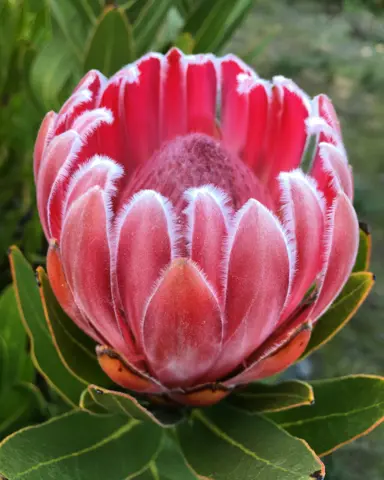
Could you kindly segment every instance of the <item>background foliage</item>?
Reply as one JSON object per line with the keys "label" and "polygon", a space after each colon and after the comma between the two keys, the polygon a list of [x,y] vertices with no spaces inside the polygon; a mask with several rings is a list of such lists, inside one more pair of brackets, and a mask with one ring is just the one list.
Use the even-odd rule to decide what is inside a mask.
{"label": "background foliage", "polygon": [[[340,114],[346,144],[357,182],[355,204],[361,219],[369,223],[373,231],[373,255],[372,268],[378,279],[375,290],[352,323],[326,347],[287,374],[306,379],[366,372],[379,375],[383,370],[383,332],[382,325],[384,306],[384,159],[384,138],[382,134],[384,121],[384,5],[381,0],[315,1],[285,0],[273,2],[266,0],[115,0],[0,0],[0,287],[5,289],[0,304],[2,328],[0,339],[0,358],[3,371],[0,400],[0,435],[3,436],[28,423],[34,423],[68,409],[34,370],[28,354],[29,344],[24,330],[2,319],[14,319],[17,315],[13,289],[6,286],[10,280],[6,251],[11,243],[19,244],[33,265],[43,264],[46,246],[42,237],[36,210],[32,170],[33,144],[40,121],[46,111],[59,108],[83,73],[90,68],[97,68],[107,75],[151,49],[165,51],[174,43],[186,52],[213,51],[218,54],[233,51],[255,66],[256,71],[263,77],[281,74],[291,77],[312,95],[322,91],[332,97]],[[384,459],[379,450],[384,442],[384,430],[382,426],[371,436],[360,440],[329,457],[327,478],[336,480],[383,479]],[[9,412],[4,392],[20,407],[16,412]],[[2,347],[12,338],[17,339],[15,349]],[[18,346],[25,344],[25,355],[20,355]]]}

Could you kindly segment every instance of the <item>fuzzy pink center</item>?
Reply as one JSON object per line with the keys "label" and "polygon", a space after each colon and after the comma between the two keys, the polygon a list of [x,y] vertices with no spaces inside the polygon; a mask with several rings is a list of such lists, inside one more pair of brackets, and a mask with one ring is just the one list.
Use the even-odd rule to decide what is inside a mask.
{"label": "fuzzy pink center", "polygon": [[219,141],[204,134],[194,133],[178,137],[164,144],[143,166],[138,168],[131,179],[124,194],[124,201],[142,189],[154,189],[169,199],[175,207],[177,212],[181,212],[186,205],[185,202],[184,193],[188,188],[201,186],[209,184],[219,188],[227,194],[229,202],[234,209],[239,209],[249,198],[255,198],[270,208],[271,202],[270,197],[264,186],[247,165],[236,156],[226,151]]}

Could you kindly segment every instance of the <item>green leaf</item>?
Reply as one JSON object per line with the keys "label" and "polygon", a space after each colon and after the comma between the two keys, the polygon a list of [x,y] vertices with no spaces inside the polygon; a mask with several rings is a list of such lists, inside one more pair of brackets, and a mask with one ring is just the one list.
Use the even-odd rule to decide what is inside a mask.
{"label": "green leaf", "polygon": [[0,298],[0,343],[1,347],[0,380],[0,392],[21,381],[32,381],[34,374],[33,368],[28,368],[28,363],[31,363],[27,348],[27,336],[21,321],[17,305],[13,287],[11,285],[5,289]]}
{"label": "green leaf", "polygon": [[359,437],[368,433],[384,420],[384,378],[370,375],[357,375],[328,380],[314,381],[312,385],[314,389],[315,405],[267,415],[294,436],[302,438],[308,442],[318,455],[326,455]]}
{"label": "green leaf", "polygon": [[48,41],[37,55],[31,68],[30,77],[30,85],[34,96],[40,100],[42,105],[46,110],[51,109],[59,109],[61,105],[62,95],[65,90],[66,85],[74,83],[74,76],[74,72],[78,72],[79,65],[75,57],[68,48],[64,40],[61,36],[57,36],[50,41]]}
{"label": "green leaf", "polygon": [[367,271],[369,267],[371,255],[371,243],[372,243],[370,231],[368,226],[361,223],[360,228],[359,247],[357,256],[355,264],[353,270],[355,272]]}
{"label": "green leaf", "polygon": [[351,275],[339,296],[335,302],[317,322],[314,326],[309,343],[301,359],[306,357],[332,339],[338,331],[342,329],[345,325],[353,316],[368,295],[374,283],[374,278],[371,272],[359,272]]}
{"label": "green leaf", "polygon": [[24,384],[14,385],[12,388],[2,392],[0,396],[0,438],[26,425],[42,419],[43,413],[45,409],[45,403],[40,392],[33,384],[26,383]]}
{"label": "green leaf", "polygon": [[86,391],[83,392],[80,404],[81,408],[87,409],[93,412],[93,405],[104,408],[106,412],[121,415],[141,421],[149,421],[154,423],[163,427],[172,426],[183,418],[179,411],[172,407],[172,409],[158,407],[157,409],[152,406],[150,410],[144,406],[134,397],[126,393],[109,390],[93,385],[89,385]]}
{"label": "green leaf", "polygon": [[236,391],[229,396],[226,401],[237,408],[244,410],[250,413],[261,412],[268,412],[284,410],[304,405],[310,405],[314,400],[312,387],[308,383],[294,380],[276,384],[254,383],[243,389]]}
{"label": "green leaf", "polygon": [[100,70],[105,76],[110,76],[128,63],[134,60],[134,52],[133,39],[131,29],[125,14],[121,9],[109,8],[104,11],[94,29],[85,55],[84,66],[85,70],[96,69]]}
{"label": "green leaf", "polygon": [[78,478],[97,480],[120,480],[131,477],[146,469],[159,450],[163,430],[150,423],[133,420],[128,421],[118,416],[102,416],[92,415],[86,412],[73,411],[37,426],[26,428],[9,437],[0,445],[0,472],[9,479],[22,478],[26,480],[38,480],[52,478],[63,480]]}
{"label": "green leaf", "polygon": [[83,57],[83,47],[92,24],[89,18],[79,14],[79,10],[74,5],[72,1],[50,0],[50,8],[56,31],[59,31],[66,49],[67,49],[71,56],[76,57],[77,61],[81,61]]}
{"label": "green leaf", "polygon": [[142,0],[143,6],[141,9],[140,14],[135,21],[133,25],[133,36],[135,39],[136,49],[136,53],[138,56],[143,54],[149,50],[154,41],[156,35],[165,20],[169,10],[173,4],[174,0],[163,0],[160,2],[157,0],[146,0],[145,2]]}
{"label": "green leaf", "polygon": [[191,34],[195,41],[195,52],[217,52],[230,37],[241,22],[252,5],[253,0],[218,0],[214,2],[200,2],[187,19],[185,24],[184,31]]}
{"label": "green leaf", "polygon": [[194,411],[190,422],[180,424],[177,430],[183,452],[187,462],[198,475],[219,480],[252,480],[258,478],[265,478],[269,480],[307,480],[311,478],[324,479],[324,468],[321,462],[308,447],[304,442],[291,436],[272,422],[258,414],[250,415],[232,408],[222,403],[214,407],[204,410]]}
{"label": "green leaf", "polygon": [[58,353],[54,345],[45,319],[40,297],[33,270],[16,246],[10,249],[10,261],[16,296],[22,321],[31,342],[31,358],[36,368],[46,380],[60,395],[66,402],[72,405],[77,405],[84,385],[70,373],[62,363]]}
{"label": "green leaf", "polygon": [[155,466],[160,477],[169,480],[197,480],[197,478],[187,466],[179,446],[177,442],[173,440],[168,436],[165,436],[163,441],[162,448],[156,460]]}
{"label": "green leaf", "polygon": [[37,277],[39,282],[44,314],[55,346],[64,366],[85,385],[92,383],[103,386],[109,386],[113,383],[104,373],[101,369],[98,363],[95,351],[96,343],[76,326],[76,325],[65,313],[56,299],[52,290],[47,275],[40,266],[37,270]]}

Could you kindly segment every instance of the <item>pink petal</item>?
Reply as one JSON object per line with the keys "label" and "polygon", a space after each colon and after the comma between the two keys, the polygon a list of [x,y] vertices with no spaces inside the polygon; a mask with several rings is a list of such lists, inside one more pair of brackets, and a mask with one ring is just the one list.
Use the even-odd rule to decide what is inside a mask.
{"label": "pink petal", "polygon": [[65,217],[60,242],[62,259],[65,275],[70,288],[73,293],[76,304],[94,327],[106,340],[108,344],[123,354],[127,354],[127,347],[119,330],[114,314],[111,291],[110,268],[110,255],[107,225],[109,215],[106,195],[101,188],[97,186],[90,190],[74,202]]}
{"label": "pink petal", "polygon": [[210,369],[220,350],[222,342],[222,319],[217,299],[200,272],[190,260],[179,258],[173,262],[162,278],[148,304],[145,314],[142,332],[145,352],[151,369],[162,383],[170,387],[187,387],[192,385]]}
{"label": "pink petal", "polygon": [[[105,123],[99,127],[94,139],[96,150],[93,149],[92,155],[96,154],[103,154],[111,158],[119,163],[123,166],[126,173],[132,172],[133,166],[126,153],[127,147],[127,143],[124,120],[125,116],[125,111],[123,98],[126,83],[136,81],[138,75],[137,68],[132,68],[129,75],[125,70],[125,75],[118,73],[112,76],[102,91],[98,103],[99,107],[111,112],[113,122],[109,123]],[[88,154],[89,159],[91,154]]]}
{"label": "pink petal", "polygon": [[66,279],[59,250],[59,246],[55,240],[51,240],[49,246],[47,257],[47,271],[51,287],[62,308],[68,315],[78,326],[98,343],[103,343],[106,341],[99,334],[90,324],[86,318],[81,312],[76,304],[71,290]]}
{"label": "pink petal", "polygon": [[186,67],[183,55],[178,49],[172,48],[164,58],[164,62],[161,74],[162,82],[160,88],[160,141],[164,142],[173,138],[179,135],[185,134],[187,130],[186,99],[186,84],[185,71]]}
{"label": "pink petal", "polygon": [[243,155],[244,161],[252,168],[257,168],[259,162],[262,161],[262,157],[267,129],[267,124],[270,95],[268,84],[259,80],[260,81],[255,81],[249,92],[249,105],[248,120],[247,135]]}
{"label": "pink petal", "polygon": [[325,260],[319,295],[314,310],[311,315],[312,320],[317,319],[331,304],[340,292],[350,275],[356,258],[359,240],[359,227],[357,217],[354,209],[349,199],[343,192],[339,192],[335,199],[328,217],[328,221],[326,227],[325,244],[323,246],[324,250]]}
{"label": "pink petal", "polygon": [[47,113],[42,122],[38,133],[34,149],[34,172],[35,182],[37,182],[40,168],[44,154],[53,136],[54,127],[56,120],[57,116],[55,112],[51,111]]}
{"label": "pink petal", "polygon": [[176,235],[175,230],[175,221],[169,203],[155,191],[143,190],[134,197],[119,216],[116,222],[116,246],[115,261],[116,283],[119,293],[117,302],[121,302],[122,307],[134,333],[137,343],[141,343],[140,335],[144,309],[153,290],[155,282],[159,279],[163,270],[170,262],[175,252]]}
{"label": "pink petal", "polygon": [[67,211],[73,202],[77,200],[82,195],[97,185],[104,190],[111,192],[111,194],[115,193],[115,182],[123,175],[123,171],[122,167],[107,157],[100,156],[96,155],[78,169],[72,177],[69,184],[63,208],[63,216]]}
{"label": "pink petal", "polygon": [[[318,150],[315,156],[311,172],[311,176],[316,179],[318,185],[321,190],[327,193],[331,185],[334,190],[342,189],[351,200],[353,199],[353,181],[351,169],[348,163],[348,161],[343,151],[330,143],[321,142],[318,146]],[[329,200],[333,200],[331,193],[325,196],[327,196]]]}
{"label": "pink petal", "polygon": [[187,110],[188,122],[187,126],[188,132],[200,132],[214,137],[216,129],[215,119],[216,109],[217,85],[217,79],[215,63],[215,58],[211,55],[197,55],[188,58],[186,79],[187,89]]}
{"label": "pink petal", "polygon": [[100,91],[104,86],[106,82],[106,78],[101,73],[96,70],[90,70],[83,78],[78,85],[69,99],[63,105],[59,113],[55,131],[55,136],[71,128],[75,119],[81,114],[86,111],[95,108],[98,96]]}
{"label": "pink petal", "polygon": [[[44,232],[47,238],[58,238],[56,229],[53,233],[49,226],[49,220],[50,214],[49,201],[50,197],[54,194],[58,180],[64,173],[64,165],[74,162],[77,154],[81,146],[81,141],[79,135],[75,132],[71,130],[53,138],[45,152],[40,166],[37,184],[37,205]],[[56,217],[61,219],[61,204],[59,209],[55,212]]]}
{"label": "pink petal", "polygon": [[266,157],[264,161],[264,165],[260,165],[262,178],[274,189],[278,188],[277,178],[278,174],[283,171],[289,171],[296,168],[300,165],[304,151],[307,139],[307,132],[306,121],[310,112],[310,104],[306,95],[291,81],[283,77],[274,77],[274,83],[272,104],[270,110],[266,143]]}
{"label": "pink petal", "polygon": [[324,229],[324,201],[317,190],[315,185],[299,170],[288,173],[281,173],[279,179],[282,192],[281,196],[283,223],[288,236],[295,263],[291,268],[291,283],[289,301],[285,308],[281,321],[288,317],[298,305],[315,280],[322,266],[321,259],[322,242]]}
{"label": "pink petal", "polygon": [[[159,145],[160,76],[161,60],[160,56],[154,54],[150,54],[141,59],[135,64],[124,70],[118,73],[125,76],[125,82],[122,83],[121,94],[122,112],[120,112],[121,121],[125,130],[124,134],[126,138],[126,158],[129,163],[129,171],[136,166],[148,160]],[[129,72],[134,68],[138,71],[136,77]]]}
{"label": "pink petal", "polygon": [[222,354],[215,368],[215,376],[220,377],[230,372],[249,356],[267,337],[275,327],[278,321],[287,296],[289,280],[289,259],[287,245],[287,240],[278,221],[269,210],[256,200],[250,199],[237,214],[233,231],[228,243],[228,253],[227,268],[228,274],[226,302],[225,342]]}
{"label": "pink petal", "polygon": [[240,154],[245,145],[246,141],[248,121],[249,99],[248,93],[252,84],[256,81],[256,74],[248,67],[235,57],[231,55],[222,59],[221,64],[221,124],[223,143],[230,152],[236,154]]}
{"label": "pink petal", "polygon": [[201,268],[209,282],[215,290],[218,297],[222,298],[223,282],[222,268],[224,239],[227,233],[230,216],[227,205],[228,200],[223,192],[211,186],[202,187],[188,190],[186,197],[190,204],[185,211],[188,221],[188,232],[187,236],[188,244],[188,253],[191,259]]}
{"label": "pink petal", "polygon": [[63,208],[69,182],[76,169],[96,154],[98,151],[103,152],[105,148],[99,148],[98,135],[103,125],[110,125],[113,121],[111,112],[102,108],[84,112],[78,117],[73,124],[72,129],[56,138],[59,138],[64,135],[74,135],[77,139],[76,148],[74,152],[65,159],[62,154],[58,172],[55,169],[55,176],[47,203],[48,215],[47,213],[50,236],[54,238],[60,238],[60,232]]}
{"label": "pink petal", "polygon": [[[321,95],[316,96],[313,101],[316,106],[317,114],[326,121],[329,126],[335,131],[340,140],[342,137],[340,123],[338,117],[334,108],[332,102],[329,97],[324,94],[319,94]],[[323,139],[320,140],[323,141]]]}

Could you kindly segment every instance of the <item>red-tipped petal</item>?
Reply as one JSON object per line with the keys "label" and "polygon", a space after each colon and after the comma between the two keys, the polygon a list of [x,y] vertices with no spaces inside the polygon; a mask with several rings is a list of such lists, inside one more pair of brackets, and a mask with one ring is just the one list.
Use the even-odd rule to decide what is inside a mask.
{"label": "red-tipped petal", "polygon": [[51,240],[50,243],[47,255],[47,271],[51,287],[62,308],[68,315],[79,327],[96,341],[100,343],[104,341],[95,329],[93,329],[85,317],[80,311],[75,302],[74,298],[67,281],[64,272],[58,244],[55,240]]}
{"label": "red-tipped petal", "polygon": [[323,246],[325,255],[325,261],[319,296],[311,316],[312,321],[317,319],[329,306],[341,291],[351,272],[356,258],[359,241],[359,227],[356,213],[349,199],[343,192],[339,192],[335,199],[328,217],[328,221],[326,227],[325,241]]}
{"label": "red-tipped petal", "polygon": [[269,106],[270,96],[269,87],[265,82],[259,81],[255,81],[249,91],[249,108],[247,134],[246,141],[242,157],[247,164],[252,168],[257,168],[260,161],[262,161],[262,156],[267,128],[268,110]]}
{"label": "red-tipped petal", "polygon": [[196,262],[205,274],[210,284],[214,287],[218,297],[222,298],[223,282],[222,265],[224,240],[227,234],[229,219],[228,207],[226,207],[227,199],[223,192],[213,187],[207,186],[190,190],[186,193],[189,204],[185,211],[188,219],[188,252],[191,259]]}
{"label": "red-tipped petal", "polygon": [[116,275],[116,283],[118,290],[118,299],[121,303],[136,338],[137,343],[141,344],[141,332],[144,310],[156,282],[160,277],[162,271],[170,262],[175,252],[175,223],[170,206],[164,198],[155,191],[145,190],[136,195],[119,216],[116,223],[116,234],[115,271],[111,273]]}
{"label": "red-tipped petal", "polygon": [[82,312],[86,315],[90,322],[102,335],[110,345],[126,355],[126,348],[115,319],[112,302],[110,272],[110,255],[107,228],[108,215],[106,193],[99,187],[94,187],[74,202],[65,217],[60,242],[62,259],[65,275],[76,302]]}
{"label": "red-tipped petal", "polygon": [[[123,97],[126,82],[133,82],[137,76],[137,69],[132,68],[130,74],[122,75],[117,74],[110,78],[100,95],[99,102],[99,108],[103,108],[110,112],[113,119],[112,123],[105,123],[99,126],[98,130],[92,138],[97,148],[92,150],[92,155],[96,154],[104,154],[124,166],[125,173],[132,172],[133,166],[126,154],[127,144],[123,119],[125,115]],[[91,156],[89,153],[88,158]]]}
{"label": "red-tipped petal", "polygon": [[[60,135],[54,138],[45,152],[43,159],[40,166],[37,185],[37,204],[40,217],[45,234],[48,240],[50,237],[58,238],[57,231],[52,232],[49,226],[49,219],[51,215],[50,203],[52,196],[57,195],[57,184],[62,182],[62,180],[67,173],[67,169],[64,165],[73,164],[76,158],[77,153],[81,147],[81,141],[79,135],[75,132],[71,130]],[[54,214],[57,218],[61,218],[62,212],[60,203],[55,210]]]}
{"label": "red-tipped petal", "polygon": [[[352,201],[353,197],[353,181],[351,169],[348,163],[348,161],[343,151],[339,148],[330,143],[323,142],[318,145],[318,149],[314,159],[313,165],[311,171],[311,176],[316,179],[318,186],[325,194],[329,200],[333,200],[332,193],[336,190],[341,188]],[[330,188],[334,191],[328,194],[328,192]]]}
{"label": "red-tipped petal", "polygon": [[85,75],[76,88],[71,96],[64,104],[60,110],[55,130],[55,136],[71,128],[75,119],[85,111],[95,108],[99,93],[104,86],[107,80],[101,73],[96,70],[91,70]]}
{"label": "red-tipped petal", "polygon": [[289,171],[298,167],[301,162],[307,139],[307,130],[306,121],[310,113],[310,103],[306,95],[291,81],[283,77],[274,77],[274,82],[272,103],[269,114],[265,154],[266,157],[262,166],[260,163],[260,174],[265,180],[274,190],[278,187],[277,180],[278,174],[283,171]]}
{"label": "red-tipped petal", "polygon": [[51,111],[47,113],[42,122],[38,133],[34,149],[34,171],[35,183],[38,179],[38,176],[41,164],[44,154],[52,138],[57,115],[55,112]]}
{"label": "red-tipped petal", "polygon": [[163,59],[162,74],[162,80],[160,88],[160,138],[161,142],[167,141],[179,135],[185,134],[187,130],[186,90],[186,63],[181,52],[177,48],[172,48]]}
{"label": "red-tipped petal", "polygon": [[227,56],[221,62],[221,120],[222,142],[231,153],[240,154],[245,146],[247,133],[249,102],[249,85],[255,81],[257,75],[234,56]]}
{"label": "red-tipped petal", "polygon": [[[141,164],[150,158],[152,154],[159,146],[159,127],[160,91],[160,80],[161,58],[153,54],[149,54],[130,67],[117,74],[126,77],[121,89],[121,103],[122,109],[120,116],[123,127],[126,140],[125,156],[131,167],[129,171],[136,166]],[[134,68],[138,71],[136,77],[129,72]]]}
{"label": "red-tipped petal", "polygon": [[[113,120],[111,112],[106,109],[102,108],[84,112],[74,121],[72,129],[56,138],[59,138],[72,135],[77,139],[76,148],[73,153],[66,158],[64,163],[60,163],[60,168],[52,185],[51,193],[48,200],[47,212],[49,230],[51,237],[60,238],[60,231],[63,208],[69,182],[76,169],[85,163],[96,154],[103,154],[106,148],[99,148],[99,143],[97,139],[103,126],[112,124]],[[105,144],[109,144],[106,138]]]}
{"label": "red-tipped petal", "polygon": [[281,320],[287,318],[298,305],[315,280],[322,267],[321,256],[322,242],[324,230],[324,201],[312,181],[299,170],[288,173],[281,173],[279,177],[281,192],[282,216],[287,235],[290,239],[290,244],[295,262],[291,272],[292,276],[291,280],[290,295]]}
{"label": "red-tipped petal", "polygon": [[282,86],[284,93],[283,110],[282,114],[280,131],[278,135],[274,161],[274,167],[271,173],[271,181],[274,182],[278,174],[283,171],[289,171],[299,166],[301,162],[307,139],[307,133],[306,120],[310,113],[310,104],[308,99],[304,93],[292,82],[286,79],[275,78],[274,81]]}
{"label": "red-tipped petal", "polygon": [[229,241],[228,250],[228,275],[226,299],[226,311],[225,342],[222,354],[215,368],[215,374],[218,378],[228,373],[243,361],[264,341],[274,328],[277,323],[287,296],[289,280],[289,256],[287,246],[287,240],[278,221],[269,210],[255,200],[249,200],[237,215],[233,234]]}
{"label": "red-tipped petal", "polygon": [[197,132],[204,133],[211,136],[215,135],[216,128],[215,121],[217,90],[217,76],[214,56],[208,55],[197,55],[188,58],[186,78],[187,98],[187,111],[188,121],[187,126],[188,132]]}
{"label": "red-tipped petal", "polygon": [[340,123],[338,117],[334,108],[332,102],[328,96],[324,94],[321,94],[314,98],[315,109],[317,110],[317,114],[326,121],[329,126],[333,129],[340,140],[342,137]]}
{"label": "red-tipped petal", "polygon": [[192,385],[207,373],[216,359],[222,344],[222,321],[221,314],[217,300],[213,292],[200,272],[191,261],[181,258],[174,261],[158,285],[146,309],[143,327],[143,337],[145,353],[151,369],[163,384],[172,387],[187,387]]}

